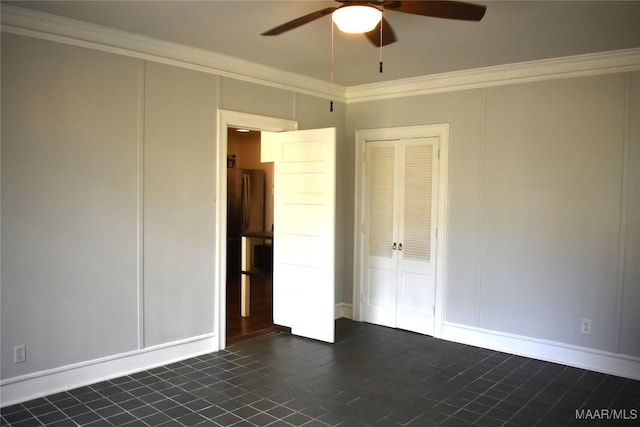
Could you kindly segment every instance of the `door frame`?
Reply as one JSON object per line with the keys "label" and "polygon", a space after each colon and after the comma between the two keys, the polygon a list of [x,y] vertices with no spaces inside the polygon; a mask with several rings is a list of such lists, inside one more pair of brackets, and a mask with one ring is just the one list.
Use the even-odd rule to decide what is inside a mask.
{"label": "door frame", "polygon": [[441,337],[443,328],[446,282],[446,248],[447,238],[448,160],[449,138],[449,123],[440,124],[361,130],[356,130],[355,155],[355,167],[354,246],[354,265],[353,312],[354,320],[363,321],[364,273],[365,263],[364,248],[365,216],[366,212],[365,199],[365,150],[367,141],[380,141],[419,138],[438,137],[440,146],[439,159],[439,174],[436,253],[434,333],[434,337]]}
{"label": "door frame", "polygon": [[215,223],[215,248],[216,252],[215,265],[214,295],[217,299],[217,311],[214,315],[214,332],[218,340],[218,350],[226,348],[226,275],[227,255],[226,251],[227,231],[227,176],[226,171],[227,167],[228,127],[234,127],[262,131],[270,131],[275,132],[297,130],[298,126],[297,121],[234,111],[218,109],[217,118],[217,139],[216,192],[214,201],[217,201],[216,212],[217,219]]}

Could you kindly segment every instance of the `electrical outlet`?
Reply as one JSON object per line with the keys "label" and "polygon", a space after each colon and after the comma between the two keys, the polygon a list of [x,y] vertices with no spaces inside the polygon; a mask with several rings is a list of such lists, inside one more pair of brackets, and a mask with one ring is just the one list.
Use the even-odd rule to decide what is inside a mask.
{"label": "electrical outlet", "polygon": [[14,363],[21,363],[26,361],[26,349],[25,344],[20,344],[22,345],[18,345],[14,346]]}
{"label": "electrical outlet", "polygon": [[585,318],[581,319],[581,333],[586,335],[590,335],[591,333],[591,319],[583,319]]}

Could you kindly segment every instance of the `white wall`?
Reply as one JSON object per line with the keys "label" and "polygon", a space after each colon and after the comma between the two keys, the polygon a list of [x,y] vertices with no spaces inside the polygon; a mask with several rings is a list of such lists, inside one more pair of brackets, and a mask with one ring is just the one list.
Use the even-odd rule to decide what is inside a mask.
{"label": "white wall", "polygon": [[[8,378],[133,350],[138,347],[137,203],[138,199],[138,78],[140,61],[7,34],[2,34],[2,43],[2,329],[1,340],[2,378]],[[13,364],[13,346],[26,343],[27,363]]]}
{"label": "white wall", "polygon": [[622,232],[624,239],[624,261],[622,299],[622,313],[620,337],[620,352],[624,354],[640,355],[640,293],[640,73],[634,73],[629,76],[629,143],[627,159],[628,171],[626,193],[627,197],[625,214],[623,218],[625,226]]}
{"label": "white wall", "polygon": [[[141,349],[214,332],[213,272],[215,211],[216,76],[55,43],[3,34],[2,161],[2,374],[4,379]],[[13,345],[25,343],[27,348],[27,363],[13,364]]]}
{"label": "white wall", "polygon": [[[479,255],[482,263],[477,305],[478,327],[616,352],[618,343],[617,322],[620,318],[618,280],[619,253],[625,110],[625,80],[623,75],[605,76],[500,87],[487,91],[486,109],[487,113],[484,158],[481,242]],[[592,319],[592,335],[580,334],[580,318]],[[457,268],[454,259],[450,268]],[[455,316],[448,316],[448,320],[455,321]]]}
{"label": "white wall", "polygon": [[[342,135],[345,105],[336,103],[336,113],[316,113],[316,105],[327,111],[329,102],[291,91],[247,83],[209,73],[34,38],[2,33],[2,108],[1,364],[2,405],[115,376],[217,349],[215,322],[219,302],[214,294],[215,264],[217,112],[220,108],[299,120],[299,128],[338,126]],[[13,346],[26,343],[27,362],[13,364]]]}
{"label": "white wall", "polygon": [[220,108],[225,110],[242,112],[265,116],[296,120],[297,112],[294,107],[297,94],[293,91],[264,86],[231,78],[222,78],[223,86],[221,92]]}
{"label": "white wall", "polygon": [[[617,354],[640,357],[640,332],[637,327],[640,312],[639,199],[638,175],[639,113],[638,72],[554,80],[473,90],[350,104],[347,111],[348,133],[362,129],[450,122],[449,201],[445,304],[445,322],[457,325]],[[580,318],[592,319],[592,335],[580,334]],[[352,293],[345,287],[345,299]]]}
{"label": "white wall", "polygon": [[214,315],[216,308],[213,287],[215,276],[213,265],[215,236],[216,148],[217,80],[216,76],[154,63],[145,63],[144,130],[144,238],[144,345],[150,346],[214,332]]}

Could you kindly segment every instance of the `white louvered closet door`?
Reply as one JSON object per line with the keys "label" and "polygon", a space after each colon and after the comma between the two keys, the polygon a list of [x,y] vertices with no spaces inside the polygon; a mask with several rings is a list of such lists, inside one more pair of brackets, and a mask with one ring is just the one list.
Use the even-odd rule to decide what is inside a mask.
{"label": "white louvered closet door", "polygon": [[367,171],[367,247],[368,251],[364,297],[364,321],[433,335],[434,323],[435,285],[435,243],[437,203],[437,162],[438,138],[420,138],[403,140],[367,143],[366,167]]}
{"label": "white louvered closet door", "polygon": [[435,182],[437,177],[437,138],[426,138],[407,141],[404,145],[404,162],[400,172],[402,185],[401,194],[401,211],[398,216],[399,239],[402,243],[402,248],[398,248],[398,266],[397,327],[425,334],[433,334],[434,324],[435,284],[435,260],[432,256],[435,252],[435,227],[437,223],[435,215],[437,211],[437,186]]}

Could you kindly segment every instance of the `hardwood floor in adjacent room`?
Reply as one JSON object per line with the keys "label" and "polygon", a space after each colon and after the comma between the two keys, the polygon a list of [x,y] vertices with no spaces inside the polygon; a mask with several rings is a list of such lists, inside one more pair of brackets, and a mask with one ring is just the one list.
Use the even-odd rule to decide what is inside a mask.
{"label": "hardwood floor in adjacent room", "polygon": [[227,317],[226,338],[227,344],[231,344],[240,340],[273,331],[273,313],[272,290],[272,280],[269,278],[253,276],[251,280],[251,288],[250,317],[241,317],[241,310],[240,301],[241,297],[240,288],[240,277],[227,279]]}

